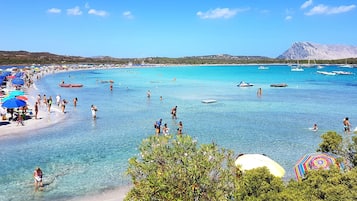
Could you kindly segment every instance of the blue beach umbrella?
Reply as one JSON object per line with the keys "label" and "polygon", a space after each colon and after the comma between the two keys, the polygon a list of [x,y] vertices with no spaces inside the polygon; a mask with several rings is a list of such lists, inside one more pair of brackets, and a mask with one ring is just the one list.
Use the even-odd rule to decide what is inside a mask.
{"label": "blue beach umbrella", "polygon": [[21,78],[15,78],[12,80],[12,84],[17,85],[24,85],[24,80]]}
{"label": "blue beach umbrella", "polygon": [[2,107],[9,108],[17,108],[21,107],[26,106],[26,102],[22,100],[16,98],[12,98],[10,99],[9,99],[2,103]]}
{"label": "blue beach umbrella", "polygon": [[9,94],[9,96],[13,96],[12,97],[24,95],[24,92],[23,91],[15,90],[16,91],[11,91]]}

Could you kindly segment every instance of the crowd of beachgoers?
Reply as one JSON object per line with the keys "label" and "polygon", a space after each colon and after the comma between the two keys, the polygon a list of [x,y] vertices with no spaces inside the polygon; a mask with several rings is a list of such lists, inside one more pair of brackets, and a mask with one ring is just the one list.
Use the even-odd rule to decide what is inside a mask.
{"label": "crowd of beachgoers", "polygon": [[[32,130],[36,130],[48,127],[66,119],[65,104],[75,104],[76,98],[70,101],[58,94],[47,94],[39,90],[36,86],[36,81],[49,74],[71,71],[87,70],[92,69],[102,69],[123,67],[124,66],[112,65],[70,65],[66,66],[62,65],[53,65],[49,66],[42,66],[22,67],[0,68],[0,138],[12,135],[20,135],[28,132]],[[88,197],[84,197],[83,200],[110,200],[114,198],[116,199],[123,200],[129,188],[121,189],[120,189],[101,195],[93,195]],[[34,168],[35,189],[41,189],[42,179],[36,178],[39,167]]]}
{"label": "crowd of beachgoers", "polygon": [[58,122],[59,121],[65,119],[65,110],[66,104],[76,104],[76,97],[69,99],[58,94],[47,94],[38,90],[36,86],[36,81],[49,74],[57,73],[61,72],[94,69],[116,68],[121,66],[113,65],[50,65],[48,66],[15,67],[4,69],[0,69],[0,128],[1,130],[0,135],[19,134],[26,130],[27,131],[47,127]]}

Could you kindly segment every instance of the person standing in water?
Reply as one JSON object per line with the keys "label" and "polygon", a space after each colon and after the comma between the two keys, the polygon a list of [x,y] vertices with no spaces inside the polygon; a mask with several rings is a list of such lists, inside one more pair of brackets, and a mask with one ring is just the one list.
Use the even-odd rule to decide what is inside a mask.
{"label": "person standing in water", "polygon": [[177,119],[177,106],[173,107],[171,111],[172,119]]}
{"label": "person standing in water", "polygon": [[349,119],[350,118],[346,117],[343,122],[344,126],[344,131],[345,133],[349,133],[350,131],[350,125],[351,127],[349,120]]}
{"label": "person standing in water", "polygon": [[183,125],[181,120],[178,125],[177,132],[178,135],[182,135]]}
{"label": "person standing in water", "polygon": [[93,119],[97,119],[96,118],[97,107],[93,105],[91,105],[91,110]]}
{"label": "person standing in water", "polygon": [[257,92],[257,96],[261,96],[262,94],[262,88],[259,88]]}
{"label": "person standing in water", "polygon": [[73,100],[74,107],[76,107],[78,100],[78,98],[76,96]]}
{"label": "person standing in water", "polygon": [[42,180],[43,174],[42,170],[38,167],[34,170],[33,177],[34,177],[34,181],[36,183],[34,183],[36,191],[39,187],[43,187],[43,183]]}

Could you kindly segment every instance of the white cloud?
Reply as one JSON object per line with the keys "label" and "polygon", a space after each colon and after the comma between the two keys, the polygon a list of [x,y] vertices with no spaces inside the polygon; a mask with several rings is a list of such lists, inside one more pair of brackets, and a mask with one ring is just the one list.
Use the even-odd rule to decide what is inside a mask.
{"label": "white cloud", "polygon": [[324,14],[328,15],[333,14],[338,14],[348,12],[354,9],[355,9],[356,6],[354,5],[345,6],[331,7],[321,4],[319,5],[314,7],[308,12],[304,14],[309,16],[313,15]]}
{"label": "white cloud", "polygon": [[301,9],[304,9],[312,5],[313,4],[313,0],[309,0],[305,1],[301,6]]}
{"label": "white cloud", "polygon": [[125,18],[130,19],[132,19],[134,17],[130,11],[124,11],[126,12],[122,12],[124,13],[122,14]]}
{"label": "white cloud", "polygon": [[206,11],[208,12],[200,12],[202,11],[197,12],[197,16],[201,18],[202,19],[213,19],[224,18],[226,19],[234,17],[238,12],[242,12],[247,10],[249,9],[238,9],[220,8],[215,8],[217,9]]}
{"label": "white cloud", "polygon": [[55,8],[50,8],[52,9],[48,9],[47,12],[50,13],[57,14],[61,13],[61,9]]}
{"label": "white cloud", "polygon": [[67,14],[70,15],[77,15],[75,16],[79,15],[82,15],[82,12],[78,6],[76,6],[76,7],[68,9],[67,10]]}
{"label": "white cloud", "polygon": [[292,16],[288,15],[290,16],[286,16],[285,19],[286,21],[290,21],[292,18]]}
{"label": "white cloud", "polygon": [[104,17],[105,16],[109,15],[108,14],[106,11],[100,10],[90,9],[88,12],[88,14],[90,14]]}

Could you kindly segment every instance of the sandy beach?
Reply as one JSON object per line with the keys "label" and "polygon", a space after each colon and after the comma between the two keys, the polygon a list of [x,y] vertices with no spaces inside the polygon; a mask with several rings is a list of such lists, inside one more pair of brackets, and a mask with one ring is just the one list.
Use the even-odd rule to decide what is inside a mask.
{"label": "sandy beach", "polygon": [[[47,108],[43,104],[39,109],[38,117],[36,120],[32,111],[32,115],[27,115],[26,121],[25,119],[22,125],[15,121],[8,121],[11,115],[9,114],[6,115],[6,120],[0,119],[0,127],[1,131],[0,133],[0,137],[8,136],[9,135],[24,134],[32,131],[51,126],[65,119],[67,114],[61,112],[57,105],[53,105],[51,108],[51,112],[48,112]],[[28,106],[33,112],[34,106],[35,101],[36,103],[35,96],[39,93],[37,90],[34,85],[25,94],[28,98]]]}
{"label": "sandy beach", "polygon": [[[53,103],[50,112],[48,110],[43,103],[40,105],[37,119],[35,118],[34,113],[34,106],[37,100],[37,94],[44,94],[38,90],[35,83],[28,88],[24,88],[25,96],[29,99],[26,101],[31,113],[28,113],[26,118],[23,122],[23,126],[16,121],[8,120],[11,116],[8,112],[6,115],[6,119],[0,118],[0,140],[7,137],[17,135],[21,136],[32,131],[42,129],[53,126],[58,123],[62,121],[68,120],[69,116],[61,111],[60,107]],[[119,201],[124,200],[126,193],[130,190],[130,186],[126,186],[124,187],[120,187],[116,189],[107,190],[99,194],[95,194],[87,195],[80,197],[73,198],[72,201],[95,201],[99,200],[106,201]],[[50,73],[56,73],[61,71],[56,71]],[[7,90],[14,90],[11,88],[7,88]],[[43,74],[44,76],[47,74]]]}

